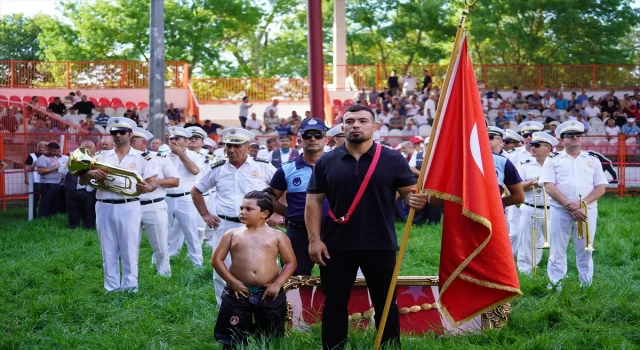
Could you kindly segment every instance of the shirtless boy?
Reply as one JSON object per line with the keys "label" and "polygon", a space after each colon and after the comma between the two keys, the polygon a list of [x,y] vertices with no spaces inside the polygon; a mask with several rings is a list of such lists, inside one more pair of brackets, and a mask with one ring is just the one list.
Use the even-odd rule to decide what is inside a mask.
{"label": "shirtless boy", "polygon": [[[291,277],[296,268],[296,261],[290,241],[282,232],[268,227],[264,222],[273,214],[273,205],[270,195],[262,191],[251,191],[245,195],[240,210],[239,218],[245,226],[231,229],[223,235],[212,257],[211,263],[216,271],[227,283],[222,295],[222,303],[214,331],[215,338],[228,349],[247,344],[248,335],[272,336],[280,337],[284,335],[286,312],[287,314],[286,296],[282,288],[283,284]],[[231,256],[231,264],[228,270],[224,260],[229,252]],[[279,254],[283,266],[281,272],[276,261]]]}

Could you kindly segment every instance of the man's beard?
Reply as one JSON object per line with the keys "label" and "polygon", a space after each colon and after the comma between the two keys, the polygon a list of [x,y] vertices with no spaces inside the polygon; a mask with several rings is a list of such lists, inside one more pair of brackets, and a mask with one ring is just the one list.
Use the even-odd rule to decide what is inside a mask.
{"label": "man's beard", "polygon": [[361,144],[369,140],[372,137],[366,138],[365,138],[364,134],[359,135],[361,136],[355,137],[351,136],[347,136],[347,139],[350,143],[355,144]]}

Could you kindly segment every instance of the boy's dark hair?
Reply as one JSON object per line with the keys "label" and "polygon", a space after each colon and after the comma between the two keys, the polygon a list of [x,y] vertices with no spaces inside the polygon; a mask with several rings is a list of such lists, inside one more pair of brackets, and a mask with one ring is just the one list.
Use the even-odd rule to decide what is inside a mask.
{"label": "boy's dark hair", "polygon": [[343,116],[348,112],[354,113],[353,112],[365,111],[371,114],[372,120],[374,123],[375,121],[375,115],[373,111],[368,107],[360,104],[355,104],[346,108],[343,114]]}
{"label": "boy's dark hair", "polygon": [[257,204],[261,211],[269,211],[268,219],[274,212],[272,198],[270,194],[264,191],[251,191],[244,196],[244,199],[255,199]]}
{"label": "boy's dark hair", "polygon": [[50,142],[49,144],[48,142],[47,148],[50,149],[60,149],[59,145],[58,144],[54,142]]}

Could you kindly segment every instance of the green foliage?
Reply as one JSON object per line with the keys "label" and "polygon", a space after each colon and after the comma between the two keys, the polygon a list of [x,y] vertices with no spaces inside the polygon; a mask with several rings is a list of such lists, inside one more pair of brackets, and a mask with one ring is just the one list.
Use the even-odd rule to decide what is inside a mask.
{"label": "green foliage", "polygon": [[[98,238],[95,231],[67,229],[65,216],[26,223],[26,208],[14,208],[0,214],[0,286],[0,348],[86,348],[219,349],[212,334],[216,318],[216,311],[210,266],[195,270],[185,254],[171,261],[173,276],[169,279],[156,276],[150,264],[151,250],[144,234],[141,244],[139,273],[140,291],[136,294],[105,294],[102,286],[103,280],[101,255]],[[594,284],[586,289],[579,288],[573,248],[568,251],[568,276],[560,293],[547,290],[546,263],[548,251],[545,255],[536,277],[520,276],[521,289],[525,295],[513,302],[511,318],[506,328],[461,336],[438,336],[430,334],[402,337],[403,349],[634,349],[640,347],[640,271],[640,224],[637,219],[638,198],[605,197],[599,201],[599,214],[594,256],[595,268]],[[438,275],[441,226],[430,226],[413,229],[401,275]],[[284,339],[277,341],[253,341],[246,349],[320,349],[320,325],[315,325],[307,333],[289,331]],[[350,331],[348,349],[372,349],[375,336],[374,330]],[[205,249],[205,256],[211,253],[211,249]],[[396,231],[403,231],[400,223]]]}
{"label": "green foliage", "polygon": [[40,52],[40,44],[38,40],[38,33],[41,29],[36,18],[32,18],[26,17],[22,14],[14,14],[0,18],[0,60],[38,60]]}

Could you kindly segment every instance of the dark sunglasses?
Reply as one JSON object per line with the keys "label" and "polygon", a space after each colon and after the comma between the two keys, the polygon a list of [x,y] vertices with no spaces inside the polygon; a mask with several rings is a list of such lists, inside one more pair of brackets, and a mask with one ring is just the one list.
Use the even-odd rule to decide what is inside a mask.
{"label": "dark sunglasses", "polygon": [[507,144],[519,144],[519,141],[509,141],[505,140],[504,143]]}
{"label": "dark sunglasses", "polygon": [[314,138],[317,140],[321,139],[325,137],[325,134],[321,133],[305,133],[301,135],[301,136],[303,140],[311,140],[309,139]]}
{"label": "dark sunglasses", "polygon": [[522,137],[526,139],[527,138],[532,137],[532,133],[525,133],[521,135],[523,136]]}
{"label": "dark sunglasses", "polygon": [[498,137],[499,137],[501,136],[493,135],[489,135],[489,140],[491,140],[491,141]]}
{"label": "dark sunglasses", "polygon": [[540,143],[531,143],[530,146],[534,148],[540,148],[542,144]]}
{"label": "dark sunglasses", "polygon": [[562,138],[571,139],[577,139],[583,136],[583,134],[581,133],[578,133],[574,134],[563,134]]}
{"label": "dark sunglasses", "polygon": [[114,136],[119,135],[125,135],[129,132],[126,130],[111,130],[110,133],[110,135]]}
{"label": "dark sunglasses", "polygon": [[197,136],[193,136],[189,138],[188,139],[188,140],[193,141],[200,139],[201,139],[201,138]]}

